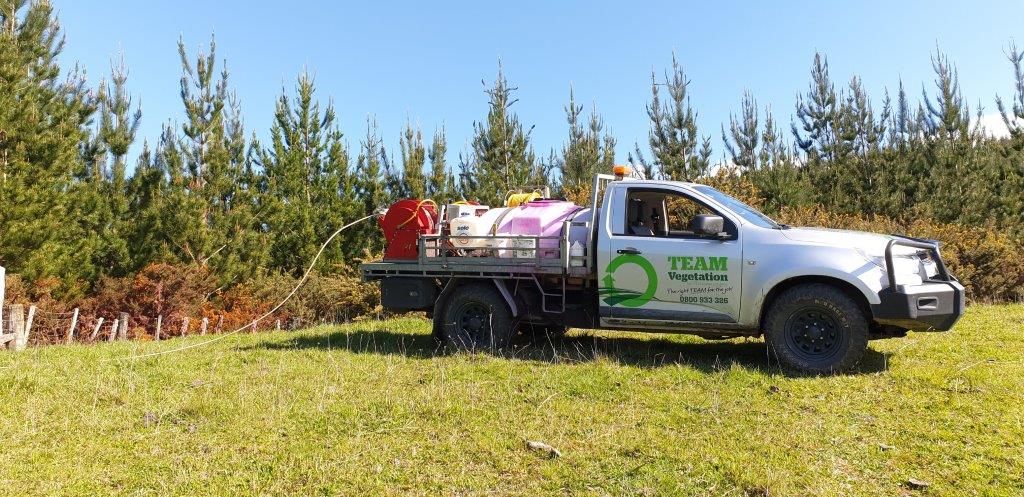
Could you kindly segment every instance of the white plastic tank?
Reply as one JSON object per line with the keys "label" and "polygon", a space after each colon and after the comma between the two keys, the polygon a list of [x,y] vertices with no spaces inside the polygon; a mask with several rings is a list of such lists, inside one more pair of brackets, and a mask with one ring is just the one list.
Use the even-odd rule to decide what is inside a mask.
{"label": "white plastic tank", "polygon": [[[574,245],[578,243],[585,248],[591,247],[588,238],[590,234],[590,228],[585,226],[570,226],[569,241],[570,246]],[[571,219],[572,223],[591,223],[593,219],[591,208],[583,208],[575,213]]]}
{"label": "white plastic tank", "polygon": [[445,208],[446,216],[446,221],[451,221],[460,217],[473,216],[478,216],[487,211],[489,207],[485,205],[480,205],[464,203],[457,204],[447,204]]}
{"label": "white plastic tank", "polygon": [[495,208],[484,211],[478,215],[466,215],[452,219],[449,223],[450,233],[455,247],[465,249],[489,248],[494,246],[494,239],[476,238],[474,237],[487,237],[493,234],[495,224],[510,208]]}

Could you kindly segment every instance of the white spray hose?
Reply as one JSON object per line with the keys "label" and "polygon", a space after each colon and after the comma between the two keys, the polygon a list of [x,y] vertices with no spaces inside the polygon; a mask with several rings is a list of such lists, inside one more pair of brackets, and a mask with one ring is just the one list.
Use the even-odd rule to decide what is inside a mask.
{"label": "white spray hose", "polygon": [[274,307],[250,323],[231,331],[197,343],[164,351],[122,357],[111,360],[136,360],[170,354],[196,348],[214,343],[234,335],[269,317],[289,301],[307,280],[318,260],[326,248],[340,233],[351,227],[379,214],[375,212],[341,227],[328,237],[306,269],[301,279],[285,298]]}

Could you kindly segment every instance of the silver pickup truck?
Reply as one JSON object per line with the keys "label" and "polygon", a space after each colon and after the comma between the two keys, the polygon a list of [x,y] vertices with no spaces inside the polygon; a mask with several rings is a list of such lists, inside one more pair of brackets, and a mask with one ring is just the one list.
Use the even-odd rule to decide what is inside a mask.
{"label": "silver pickup truck", "polygon": [[424,310],[433,318],[435,337],[460,348],[493,350],[507,346],[518,333],[558,335],[568,327],[691,334],[711,339],[764,335],[767,345],[784,367],[807,372],[822,373],[847,370],[860,361],[869,340],[905,336],[907,331],[949,331],[965,311],[964,289],[946,269],[936,242],[902,236],[785,226],[719,190],[701,184],[667,181],[626,179],[621,176],[596,175],[590,206],[583,206],[565,221],[557,236],[539,237],[515,251],[493,249],[459,250],[442,217],[437,233],[418,236],[417,259],[367,263],[360,267],[365,280],[381,280],[383,307],[398,311]]}

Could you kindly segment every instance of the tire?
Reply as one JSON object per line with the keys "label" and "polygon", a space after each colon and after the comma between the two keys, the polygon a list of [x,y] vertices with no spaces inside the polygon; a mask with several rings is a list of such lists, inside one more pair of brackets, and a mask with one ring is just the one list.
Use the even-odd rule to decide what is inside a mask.
{"label": "tire", "polygon": [[447,343],[459,349],[494,351],[500,350],[509,345],[515,333],[511,312],[505,300],[491,284],[472,283],[457,288],[447,301],[443,315],[442,335]]}
{"label": "tire", "polygon": [[443,316],[443,312],[437,312],[432,318],[432,331],[431,335],[435,345],[440,345],[445,343]]}
{"label": "tire", "polygon": [[765,337],[767,345],[784,368],[808,373],[823,374],[847,371],[856,366],[866,351],[868,339],[868,319],[856,301],[839,288],[825,284],[804,284],[785,290],[771,304],[765,320]]}

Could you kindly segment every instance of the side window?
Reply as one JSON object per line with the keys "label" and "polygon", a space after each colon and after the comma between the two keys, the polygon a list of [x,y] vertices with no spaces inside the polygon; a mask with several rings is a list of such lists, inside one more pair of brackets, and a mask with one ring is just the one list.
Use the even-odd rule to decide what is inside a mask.
{"label": "side window", "polygon": [[[614,233],[619,235],[678,238],[698,238],[691,229],[691,222],[694,217],[701,214],[720,215],[703,204],[675,191],[648,189],[632,189],[627,192],[626,217],[622,233]],[[736,229],[726,219],[727,231],[732,232]]]}

